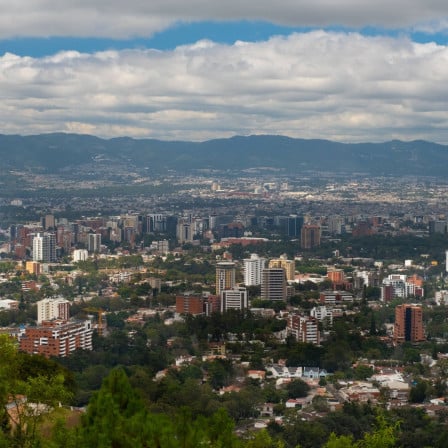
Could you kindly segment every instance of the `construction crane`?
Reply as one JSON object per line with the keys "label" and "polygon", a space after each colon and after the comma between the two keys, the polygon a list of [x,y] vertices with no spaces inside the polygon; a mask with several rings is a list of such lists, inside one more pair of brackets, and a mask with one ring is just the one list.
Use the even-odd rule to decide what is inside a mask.
{"label": "construction crane", "polygon": [[84,311],[88,313],[93,313],[98,315],[98,325],[97,327],[99,336],[102,336],[103,332],[103,315],[104,311],[100,308],[89,307],[87,308],[83,308],[83,312]]}

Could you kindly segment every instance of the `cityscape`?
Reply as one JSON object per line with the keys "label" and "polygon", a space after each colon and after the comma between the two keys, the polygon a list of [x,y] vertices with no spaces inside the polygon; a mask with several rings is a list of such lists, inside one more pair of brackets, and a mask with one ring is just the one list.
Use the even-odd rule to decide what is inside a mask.
{"label": "cityscape", "polygon": [[[2,214],[0,296],[2,333],[13,339],[22,353],[55,361],[72,370],[80,385],[72,391],[71,412],[81,416],[103,377],[117,365],[125,367],[132,382],[139,365],[156,384],[146,392],[138,382],[134,385],[158,406],[154,391],[170,382],[194,386],[197,396],[192,402],[176,398],[176,405],[191,406],[197,398],[225,409],[234,425],[236,440],[280,439],[292,447],[305,437],[296,424],[319,425],[323,437],[305,446],[319,446],[331,433],[325,429],[329,420],[351,415],[347,404],[385,410],[393,416],[417,410],[437,423],[446,406],[445,370],[448,327],[445,316],[448,297],[448,217],[443,213],[446,199],[444,179],[351,179],[324,177],[298,179],[270,174],[231,178],[202,176],[179,179],[182,187],[169,192],[136,196],[129,211],[129,193],[82,198],[62,181],[54,188],[65,193],[57,197],[3,196],[0,210]],[[246,401],[231,409],[241,393]]]}
{"label": "cityscape", "polygon": [[448,5],[441,0],[376,0],[245,2],[208,0],[92,1],[23,0],[1,4],[0,34],[0,448],[447,448],[448,442],[448,120],[446,82],[448,78]]}

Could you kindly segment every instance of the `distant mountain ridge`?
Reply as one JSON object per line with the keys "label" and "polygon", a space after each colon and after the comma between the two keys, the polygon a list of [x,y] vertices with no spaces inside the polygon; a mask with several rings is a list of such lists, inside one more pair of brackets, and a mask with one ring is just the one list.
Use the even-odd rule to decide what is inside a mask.
{"label": "distant mountain ridge", "polygon": [[266,167],[274,168],[286,173],[301,173],[315,171],[333,172],[337,174],[354,172],[374,176],[402,176],[406,175],[448,177],[448,146],[424,141],[405,142],[396,140],[382,143],[366,143],[348,144],[316,139],[309,140],[269,135],[239,136],[202,142],[166,141],[121,137],[107,140],[88,135],[55,133],[29,136],[0,135],[0,170],[27,170],[33,172],[61,174],[84,166],[101,166],[105,168],[119,165],[151,170],[160,174],[172,170],[180,172],[190,172],[194,170],[243,170]]}

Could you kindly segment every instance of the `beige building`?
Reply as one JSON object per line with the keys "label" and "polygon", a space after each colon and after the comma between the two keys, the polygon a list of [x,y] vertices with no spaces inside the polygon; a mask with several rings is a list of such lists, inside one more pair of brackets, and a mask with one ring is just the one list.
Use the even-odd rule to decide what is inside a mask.
{"label": "beige building", "polygon": [[286,255],[281,255],[279,258],[270,260],[269,263],[268,267],[271,268],[282,268],[285,270],[286,278],[287,281],[293,281],[295,278],[295,261],[293,260],[288,260]]}

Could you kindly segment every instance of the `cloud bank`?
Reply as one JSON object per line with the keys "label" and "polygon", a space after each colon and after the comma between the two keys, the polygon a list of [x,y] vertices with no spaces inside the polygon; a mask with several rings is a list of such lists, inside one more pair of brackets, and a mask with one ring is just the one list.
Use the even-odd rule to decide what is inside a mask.
{"label": "cloud bank", "polygon": [[189,0],[153,0],[149,1],[133,0],[72,0],[68,2],[59,0],[18,0],[12,1],[0,0],[1,13],[0,18],[0,38],[21,37],[41,37],[54,36],[126,38],[140,36],[149,36],[179,21],[193,22],[207,20],[260,20],[288,26],[322,27],[337,25],[352,27],[376,26],[388,28],[398,28],[421,27],[427,31],[446,29],[448,14],[448,3],[444,0],[338,0],[283,0],[274,4],[269,0],[258,0],[254,2],[235,0]]}
{"label": "cloud bank", "polygon": [[38,59],[7,54],[0,58],[0,117],[3,133],[27,134],[58,131],[88,133],[106,137],[125,135],[166,139],[201,140],[238,134],[280,134],[308,138],[327,138],[342,141],[384,141],[392,138],[413,139],[423,138],[448,144],[448,91],[445,86],[448,75],[448,47],[432,43],[419,44],[404,38],[367,37],[360,34],[315,31],[254,43],[237,42],[233,45],[221,45],[208,41],[202,41],[170,51],[136,50],[115,51],[87,54],[72,51]]}

